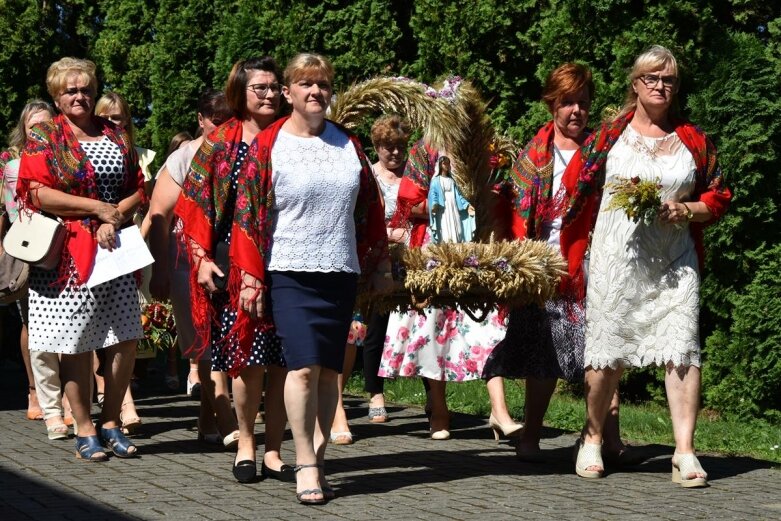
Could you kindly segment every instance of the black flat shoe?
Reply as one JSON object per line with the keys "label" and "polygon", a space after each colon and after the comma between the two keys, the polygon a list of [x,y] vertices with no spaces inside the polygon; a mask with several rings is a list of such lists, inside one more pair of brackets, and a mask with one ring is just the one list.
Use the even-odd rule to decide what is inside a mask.
{"label": "black flat shoe", "polygon": [[255,480],[257,474],[256,463],[254,460],[243,460],[236,463],[234,463],[232,471],[234,476],[239,483],[249,483]]}
{"label": "black flat shoe", "polygon": [[261,476],[285,482],[289,482],[293,483],[296,482],[294,467],[286,464],[283,464],[279,470],[274,470],[266,466],[264,461],[261,466]]}

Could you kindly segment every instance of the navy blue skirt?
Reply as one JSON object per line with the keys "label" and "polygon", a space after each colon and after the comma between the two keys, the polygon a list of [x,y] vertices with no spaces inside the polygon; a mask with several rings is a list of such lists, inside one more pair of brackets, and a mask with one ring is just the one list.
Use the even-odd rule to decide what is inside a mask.
{"label": "navy blue skirt", "polygon": [[346,342],[352,318],[357,289],[358,275],[353,273],[333,272],[270,272],[270,292],[272,313],[277,333],[282,342],[283,355],[289,370],[295,370],[311,365],[316,365],[342,373]]}

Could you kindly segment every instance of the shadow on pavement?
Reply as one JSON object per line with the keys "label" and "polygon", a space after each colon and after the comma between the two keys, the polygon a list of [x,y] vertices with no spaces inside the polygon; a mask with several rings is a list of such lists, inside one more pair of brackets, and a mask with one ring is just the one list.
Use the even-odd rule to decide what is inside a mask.
{"label": "shadow on pavement", "polygon": [[0,496],[0,519],[11,521],[30,519],[38,520],[81,519],[109,519],[117,521],[134,520],[139,518],[129,516],[104,505],[90,500],[79,494],[73,494],[56,487],[52,487],[35,478],[0,467],[0,488],[3,492]]}

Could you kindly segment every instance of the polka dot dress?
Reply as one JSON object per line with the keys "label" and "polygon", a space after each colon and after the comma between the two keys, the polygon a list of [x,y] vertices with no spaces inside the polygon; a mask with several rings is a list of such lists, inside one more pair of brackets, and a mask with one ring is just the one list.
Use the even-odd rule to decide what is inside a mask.
{"label": "polka dot dress", "polygon": [[[30,269],[29,314],[29,340],[30,350],[65,354],[74,354],[105,348],[124,341],[143,338],[135,277],[131,274],[124,275],[90,289],[83,285],[76,285],[72,279],[63,287],[55,284],[58,274],[56,270],[42,270],[34,267]],[[97,187],[102,201],[114,203],[119,202],[124,181],[124,168],[123,159],[118,146],[107,138],[94,142],[82,142],[81,146],[95,169]]]}
{"label": "polka dot dress", "polygon": [[[236,354],[238,347],[236,342],[226,345],[221,341],[235,324],[237,312],[229,306],[227,294],[214,294],[212,298],[214,308],[219,310],[218,315],[218,323],[211,330],[212,344],[212,370],[226,372],[231,369],[237,358]],[[248,366],[261,365],[285,365],[279,338],[272,332],[256,330],[248,362]],[[238,183],[238,174],[245,159],[249,148],[247,144],[242,142],[237,153],[237,159],[231,173],[231,195],[226,204],[225,215],[234,215],[235,195]],[[221,226],[217,231],[218,241],[230,243],[232,219],[224,219]]]}

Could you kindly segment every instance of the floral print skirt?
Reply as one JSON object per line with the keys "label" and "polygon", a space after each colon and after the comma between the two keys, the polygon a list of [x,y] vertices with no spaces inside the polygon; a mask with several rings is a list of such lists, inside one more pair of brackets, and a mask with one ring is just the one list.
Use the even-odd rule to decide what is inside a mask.
{"label": "floral print skirt", "polygon": [[385,378],[408,377],[423,377],[435,380],[457,382],[481,379],[485,362],[496,345],[505,338],[506,328],[505,318],[495,311],[488,314],[484,321],[476,322],[459,309],[443,308],[427,308],[422,312],[391,313],[387,329],[383,353],[378,375]]}

